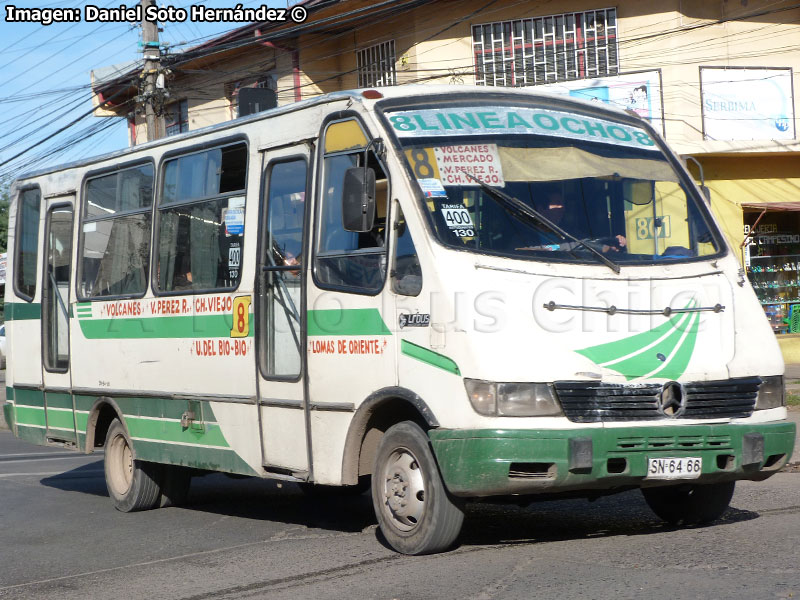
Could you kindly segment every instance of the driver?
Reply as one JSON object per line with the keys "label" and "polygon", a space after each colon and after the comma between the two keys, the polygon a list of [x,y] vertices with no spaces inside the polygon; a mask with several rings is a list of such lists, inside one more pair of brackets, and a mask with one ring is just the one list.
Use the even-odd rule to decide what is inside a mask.
{"label": "driver", "polygon": [[[565,213],[565,204],[561,193],[557,191],[550,191],[547,195],[547,201],[544,206],[539,212],[546,218],[556,225],[560,225]],[[600,249],[604,254],[611,251],[617,252],[626,247],[627,243],[625,236],[621,235],[603,239]],[[516,249],[520,250],[559,251],[557,250],[569,251],[580,245],[575,242],[565,241],[559,243],[518,248]]]}

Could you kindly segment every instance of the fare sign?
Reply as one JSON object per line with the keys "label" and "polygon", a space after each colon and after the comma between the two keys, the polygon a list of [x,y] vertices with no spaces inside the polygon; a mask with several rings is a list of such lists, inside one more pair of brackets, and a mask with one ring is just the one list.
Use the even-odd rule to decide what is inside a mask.
{"label": "fare sign", "polygon": [[473,144],[467,145],[438,146],[433,148],[439,173],[444,186],[458,186],[475,185],[474,180],[469,179],[468,174],[489,185],[501,187],[505,185],[498,150],[496,144]]}

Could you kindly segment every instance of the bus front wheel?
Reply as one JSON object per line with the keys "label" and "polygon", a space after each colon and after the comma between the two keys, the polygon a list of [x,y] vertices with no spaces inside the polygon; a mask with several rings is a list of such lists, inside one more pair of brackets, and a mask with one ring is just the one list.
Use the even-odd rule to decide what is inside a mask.
{"label": "bus front wheel", "polygon": [[387,542],[398,552],[411,555],[429,554],[446,550],[454,543],[461,529],[464,517],[460,503],[448,493],[441,478],[427,435],[416,423],[406,421],[393,426],[386,431],[377,449],[372,481],[372,500],[380,528]]}
{"label": "bus front wheel", "polygon": [[104,466],[107,489],[117,509],[123,512],[146,510],[156,507],[160,501],[161,493],[159,478],[158,465],[134,459],[131,441],[126,430],[118,419],[114,419],[109,427],[104,448]]}
{"label": "bus front wheel", "polygon": [[648,488],[641,488],[645,501],[657,516],[671,525],[701,525],[718,519],[727,509],[734,493],[735,481],[721,483],[705,484],[687,484],[671,486]]}

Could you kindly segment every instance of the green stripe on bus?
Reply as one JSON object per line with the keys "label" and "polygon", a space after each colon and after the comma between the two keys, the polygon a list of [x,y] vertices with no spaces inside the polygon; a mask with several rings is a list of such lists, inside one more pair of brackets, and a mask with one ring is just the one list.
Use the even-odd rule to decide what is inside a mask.
{"label": "green stripe on bus", "polygon": [[186,446],[140,440],[133,440],[134,449],[136,453],[136,458],[140,460],[186,466],[214,471],[236,473],[251,476],[256,476],[260,474],[254,470],[240,457],[233,450],[221,448],[206,448]]}
{"label": "green stripe on bus", "polygon": [[[79,324],[84,337],[88,339],[154,339],[177,338],[215,338],[230,337],[233,324],[231,314],[219,314],[215,315],[187,316],[175,316],[144,318],[79,319]],[[254,320],[251,312],[249,338],[254,335],[252,324]]]}
{"label": "green stripe on bus", "polygon": [[[176,399],[161,397],[140,397],[116,396],[113,390],[109,390],[105,395],[112,398],[123,414],[144,417],[162,418],[179,420],[186,410],[198,410],[189,404],[199,405],[200,415],[203,421],[212,422],[216,421],[213,411],[207,400]],[[75,394],[75,407],[77,411],[90,411],[100,396]]]}
{"label": "green stripe on bus", "polygon": [[430,365],[444,370],[457,375],[461,375],[460,369],[452,359],[402,339],[401,344],[401,352],[405,355]]}
{"label": "green stripe on bus", "polygon": [[6,400],[14,400],[14,388],[10,386],[6,386]]}
{"label": "green stripe on bus", "polygon": [[75,413],[76,428],[79,433],[84,433],[84,435],[87,430],[89,414],[85,413],[79,413]]}
{"label": "green stripe on bus", "polygon": [[23,320],[36,320],[41,319],[41,303],[28,303],[14,302],[12,303],[6,303],[4,311],[6,321]]}
{"label": "green stripe on bus", "polygon": [[72,397],[70,393],[54,392],[46,392],[46,403],[48,408],[65,408],[72,409],[73,407]]}
{"label": "green stripe on bus", "polygon": [[346,309],[308,310],[308,336],[351,336],[392,335],[382,318],[378,309],[371,308],[367,309]]}
{"label": "green stripe on bus", "polygon": [[47,409],[47,424],[48,428],[68,429],[72,431],[75,429],[73,411],[68,412],[63,410],[53,410]]}
{"label": "green stripe on bus", "polygon": [[195,421],[187,428],[182,428],[180,421],[169,421],[146,419],[124,414],[126,425],[132,438],[142,438],[153,441],[195,444],[200,444],[205,446],[227,448],[228,445],[218,425],[212,424],[196,424],[202,426],[202,430],[194,429]]}
{"label": "green stripe on bus", "polygon": [[24,406],[17,405],[15,413],[16,421],[17,425],[21,426],[28,425],[44,427],[46,425],[45,412],[43,408]]}
{"label": "green stripe on bus", "polygon": [[18,405],[30,406],[44,408],[44,395],[42,391],[16,388],[14,393],[15,403]]}
{"label": "green stripe on bus", "polygon": [[74,397],[75,409],[79,411],[90,411],[99,397],[93,396],[82,395],[76,394]]}

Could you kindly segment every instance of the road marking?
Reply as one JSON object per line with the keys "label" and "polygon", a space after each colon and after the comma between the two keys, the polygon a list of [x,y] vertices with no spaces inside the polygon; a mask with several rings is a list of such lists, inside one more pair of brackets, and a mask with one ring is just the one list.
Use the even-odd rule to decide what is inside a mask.
{"label": "road marking", "polygon": [[76,454],[55,454],[53,455],[47,455],[43,457],[36,457],[30,456],[27,458],[8,458],[0,456],[0,463],[12,463],[17,464],[31,462],[43,462],[56,460],[73,459],[97,459],[98,457],[90,455]]}
{"label": "road marking", "polygon": [[[14,473],[0,474],[0,478],[19,477],[25,476],[48,477],[67,474],[67,472],[61,471],[54,472],[41,472],[19,473]],[[104,474],[104,470],[100,469],[96,469],[94,470],[88,470],[81,473],[80,476],[97,474],[98,475]],[[68,478],[73,478],[78,475],[73,475]]]}
{"label": "road marking", "polygon": [[[235,545],[222,548],[217,548],[170,557],[103,569],[46,579],[8,586],[0,588],[1,593],[9,590],[73,579],[84,578],[101,574],[178,561],[196,557],[212,555],[218,553],[225,553],[233,550],[257,546],[277,540],[267,539]],[[359,536],[364,534],[358,532],[332,535],[315,535],[301,536],[294,538],[287,538],[288,541],[346,536]],[[391,560],[403,558],[400,554],[384,558]]]}

